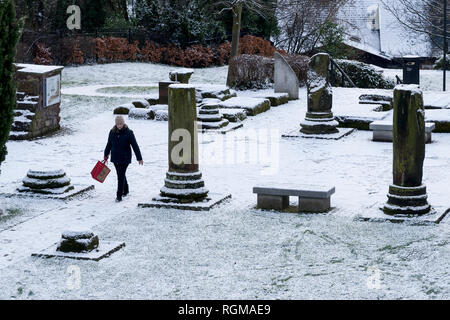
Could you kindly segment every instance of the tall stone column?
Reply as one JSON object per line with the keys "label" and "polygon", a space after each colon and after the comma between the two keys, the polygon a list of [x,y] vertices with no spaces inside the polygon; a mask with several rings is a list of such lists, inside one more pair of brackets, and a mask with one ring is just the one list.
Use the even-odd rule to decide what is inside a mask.
{"label": "tall stone column", "polygon": [[338,123],[334,118],[332,111],[332,88],[329,79],[328,67],[330,63],[330,56],[325,53],[320,53],[311,57],[307,77],[307,87],[308,99],[307,103],[308,107],[306,116],[304,121],[301,122],[301,132],[305,134],[325,134],[338,133]]}
{"label": "tall stone column", "polygon": [[202,174],[199,170],[198,151],[197,115],[196,102],[196,91],[193,86],[184,84],[173,84],[169,86],[169,138],[168,159],[169,169],[166,175],[165,184],[161,191],[161,196],[167,198],[167,202],[188,203],[202,200],[207,197],[208,193],[202,178]]}
{"label": "tall stone column", "polygon": [[394,109],[393,132],[393,184],[389,187],[388,201],[383,209],[386,214],[393,215],[397,214],[418,215],[428,213],[431,208],[427,201],[426,186],[422,184],[423,170],[423,165],[425,154],[425,144],[426,140],[424,116],[425,112],[422,93],[417,85],[399,85],[394,90]]}

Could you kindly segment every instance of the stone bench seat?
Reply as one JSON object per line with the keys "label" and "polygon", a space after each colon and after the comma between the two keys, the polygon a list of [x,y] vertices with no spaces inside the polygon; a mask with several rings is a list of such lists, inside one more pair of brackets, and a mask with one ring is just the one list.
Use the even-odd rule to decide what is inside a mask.
{"label": "stone bench seat", "polygon": [[329,210],[331,206],[331,195],[335,193],[335,187],[319,186],[301,186],[298,188],[279,187],[259,186],[253,187],[253,193],[257,193],[257,207],[263,209],[283,210],[289,207],[289,196],[297,196],[299,200],[298,208],[299,212],[325,212]]}
{"label": "stone bench seat", "polygon": [[[373,141],[392,142],[393,133],[392,132],[393,125],[392,121],[375,121],[370,124],[370,128],[373,132]],[[426,143],[432,143],[432,132],[435,128],[435,123],[425,123]]]}

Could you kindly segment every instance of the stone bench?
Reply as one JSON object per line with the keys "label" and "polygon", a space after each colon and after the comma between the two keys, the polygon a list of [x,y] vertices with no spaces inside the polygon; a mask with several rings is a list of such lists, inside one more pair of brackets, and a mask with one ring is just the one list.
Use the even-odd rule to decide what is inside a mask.
{"label": "stone bench", "polygon": [[298,206],[299,212],[325,212],[329,210],[331,206],[331,195],[335,193],[335,187],[315,186],[305,186],[295,189],[280,187],[280,188],[263,186],[257,186],[253,188],[253,193],[257,193],[257,207],[263,209],[285,210],[289,205],[289,196],[295,196],[299,197],[299,204]]}
{"label": "stone bench", "polygon": [[[392,121],[375,121],[370,124],[370,128],[373,132],[373,141],[392,142],[392,135],[393,125]],[[435,128],[435,123],[425,123],[426,143],[432,143],[432,132]]]}

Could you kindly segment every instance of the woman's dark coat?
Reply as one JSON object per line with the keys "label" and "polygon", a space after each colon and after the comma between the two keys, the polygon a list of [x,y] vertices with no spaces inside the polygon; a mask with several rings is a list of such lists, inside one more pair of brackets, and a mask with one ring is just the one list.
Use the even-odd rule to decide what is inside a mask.
{"label": "woman's dark coat", "polygon": [[142,161],[142,156],[138,145],[135,138],[133,131],[126,126],[124,126],[120,131],[116,126],[109,132],[108,142],[105,149],[104,154],[106,159],[111,151],[111,162],[118,164],[130,164],[132,159],[131,148],[132,147],[138,161]]}

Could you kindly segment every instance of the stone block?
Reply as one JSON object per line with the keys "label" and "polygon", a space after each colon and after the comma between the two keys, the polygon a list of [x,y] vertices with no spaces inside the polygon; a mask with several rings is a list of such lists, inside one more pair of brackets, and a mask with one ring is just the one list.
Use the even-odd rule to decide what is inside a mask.
{"label": "stone block", "polygon": [[[392,131],[393,125],[392,121],[375,121],[370,124],[370,128],[373,132],[373,141],[389,142],[393,142],[393,133]],[[425,123],[425,135],[426,143],[432,143],[432,133],[436,126],[434,123]]]}
{"label": "stone block", "polygon": [[331,207],[331,198],[315,198],[299,197],[299,203],[298,208],[299,212],[308,212],[317,213],[329,211]]}
{"label": "stone block", "polygon": [[136,108],[141,108],[143,109],[148,108],[150,107],[150,103],[146,100],[142,99],[143,100],[137,100],[132,102],[132,105]]}
{"label": "stone block", "polygon": [[275,52],[274,56],[275,60],[274,69],[274,89],[275,93],[288,93],[290,99],[299,99],[299,81],[296,74],[288,63],[280,53]]}
{"label": "stone block", "polygon": [[257,207],[261,209],[276,210],[282,210],[286,209],[289,205],[289,196],[266,195],[263,194],[258,194],[257,197]]}
{"label": "stone block", "polygon": [[128,115],[130,110],[134,108],[134,105],[130,103],[128,104],[124,104],[119,106],[115,108],[113,113],[117,115]]}
{"label": "stone block", "polygon": [[134,109],[130,109],[128,116],[133,119],[153,120],[155,117],[155,112],[151,109],[144,108],[146,109],[138,108],[132,108]]}

